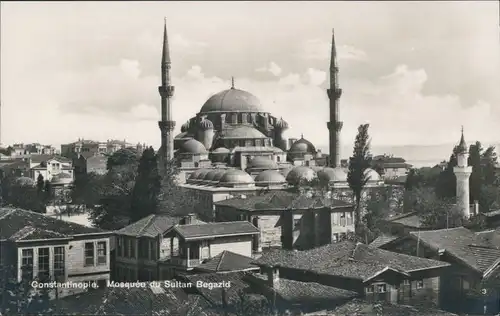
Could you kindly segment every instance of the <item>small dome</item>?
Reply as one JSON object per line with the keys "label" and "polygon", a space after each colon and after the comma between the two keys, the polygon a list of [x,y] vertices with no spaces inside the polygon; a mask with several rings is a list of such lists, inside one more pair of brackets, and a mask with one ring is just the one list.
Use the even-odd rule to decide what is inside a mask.
{"label": "small dome", "polygon": [[35,181],[32,179],[28,177],[18,177],[20,178],[16,178],[14,181],[15,184],[22,187],[25,186],[33,186],[35,185]]}
{"label": "small dome", "polygon": [[217,112],[262,112],[261,108],[261,104],[258,98],[252,94],[246,91],[233,88],[226,90],[222,91],[210,97],[201,108],[200,113]]}
{"label": "small dome", "polygon": [[190,126],[190,122],[188,121],[184,123],[181,127],[181,133],[187,132]]}
{"label": "small dome", "polygon": [[367,168],[364,173],[366,177],[367,177],[369,182],[374,182],[381,181],[381,178],[379,174],[374,170],[370,168]]}
{"label": "small dome", "polygon": [[288,174],[293,168],[287,168],[289,169],[284,169],[279,172],[286,178]]}
{"label": "small dome", "polygon": [[213,169],[202,169],[198,174],[196,178],[196,182],[198,182],[203,181],[207,173],[208,173]]}
{"label": "small dome", "polygon": [[187,140],[192,139],[192,136],[187,133],[189,132],[183,132],[175,136],[175,140]]}
{"label": "small dome", "polygon": [[275,126],[278,129],[287,129],[288,127],[288,123],[281,118],[280,119],[276,121]]}
{"label": "small dome", "polygon": [[304,154],[308,153],[312,154],[316,153],[316,150],[314,145],[309,141],[303,138],[301,138],[292,144],[289,150],[290,153],[300,153]]}
{"label": "small dome", "polygon": [[274,153],[284,153],[284,151],[280,148],[276,147],[272,147]]}
{"label": "small dome", "polygon": [[258,156],[254,158],[249,162],[248,167],[250,169],[266,169],[264,170],[271,169],[278,169],[278,165],[272,160],[267,157],[259,156]]}
{"label": "small dome", "polygon": [[197,154],[204,154],[208,152],[202,143],[194,139],[191,139],[186,141],[182,144],[180,148],[180,152],[184,153]]}
{"label": "small dome", "polygon": [[329,167],[321,169],[317,173],[318,177],[320,181],[329,182],[346,182],[347,180],[347,174],[340,167],[332,168],[327,168]]}
{"label": "small dome", "polygon": [[190,181],[196,180],[199,175],[204,169],[200,169],[193,171],[189,176],[187,180],[188,182],[192,182]]}
{"label": "small dome", "polygon": [[210,120],[206,119],[202,120],[199,124],[199,126],[202,130],[206,130],[213,129],[213,124]]}
{"label": "small dome", "polygon": [[210,153],[215,154],[229,154],[230,152],[230,150],[224,147],[220,147],[215,149]]}
{"label": "small dome", "polygon": [[212,181],[215,183],[219,182],[222,177],[226,172],[228,170],[224,169],[220,169],[222,170],[218,170],[216,174],[213,176]]}
{"label": "small dome", "polygon": [[222,186],[229,185],[250,184],[254,183],[254,181],[252,177],[247,173],[241,170],[236,169],[233,169],[226,171],[218,183]]}
{"label": "small dome", "polygon": [[317,177],[317,175],[315,171],[308,167],[302,166],[298,166],[293,168],[292,169],[288,174],[286,177],[286,181],[290,184],[294,185],[298,184],[302,181],[310,181]]}
{"label": "small dome", "polygon": [[220,170],[212,170],[207,173],[206,174],[203,179],[206,182],[212,182],[215,176]]}
{"label": "small dome", "polygon": [[272,184],[282,184],[286,183],[286,180],[284,176],[277,171],[273,170],[265,170],[257,175],[254,181],[255,181],[256,185],[261,186],[266,186]]}

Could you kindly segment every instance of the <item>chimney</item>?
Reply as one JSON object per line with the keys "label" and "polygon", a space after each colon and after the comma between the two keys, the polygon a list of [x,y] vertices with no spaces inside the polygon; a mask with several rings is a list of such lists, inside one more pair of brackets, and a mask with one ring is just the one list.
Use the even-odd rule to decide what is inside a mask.
{"label": "chimney", "polygon": [[280,280],[279,273],[279,269],[275,267],[272,267],[268,272],[268,282],[269,286],[273,288],[277,288],[279,285],[279,278]]}
{"label": "chimney", "polygon": [[187,225],[192,224],[195,218],[196,218],[196,214],[192,213],[190,213],[182,218],[180,222],[181,225]]}
{"label": "chimney", "polygon": [[473,215],[478,215],[479,213],[479,204],[478,200],[475,200],[474,203]]}

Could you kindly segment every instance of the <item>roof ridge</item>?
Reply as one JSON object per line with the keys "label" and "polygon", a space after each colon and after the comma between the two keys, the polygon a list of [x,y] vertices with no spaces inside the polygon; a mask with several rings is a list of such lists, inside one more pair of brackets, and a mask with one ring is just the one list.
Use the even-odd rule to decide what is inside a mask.
{"label": "roof ridge", "polygon": [[219,271],[220,265],[221,265],[226,254],[226,251],[228,250],[224,250],[221,254],[221,256],[219,261],[217,265],[215,270],[216,272]]}
{"label": "roof ridge", "polygon": [[10,215],[14,213],[17,209],[9,209],[6,213],[1,216],[0,215],[0,220],[1,220]]}
{"label": "roof ridge", "polygon": [[148,228],[151,223],[151,222],[155,216],[155,214],[151,214],[149,215],[150,217],[142,228],[138,231],[137,235],[139,236],[143,234],[143,233],[146,229],[147,228]]}

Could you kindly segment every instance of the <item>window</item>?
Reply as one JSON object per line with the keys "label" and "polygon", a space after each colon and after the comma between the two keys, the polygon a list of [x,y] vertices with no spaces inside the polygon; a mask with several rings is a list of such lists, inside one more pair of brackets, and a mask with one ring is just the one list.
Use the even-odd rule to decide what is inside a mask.
{"label": "window", "polygon": [[374,285],[371,285],[365,288],[366,289],[366,293],[373,293],[374,291]]}
{"label": "window", "polygon": [[151,240],[150,243],[150,259],[153,260],[157,260],[158,257],[157,252],[157,245],[156,240]]}
{"label": "window", "polygon": [[106,242],[104,241],[97,243],[97,264],[100,265],[104,265],[107,263],[107,259]]}
{"label": "window", "polygon": [[122,237],[117,237],[117,254],[119,257],[123,256],[123,242]]}
{"label": "window", "polygon": [[200,244],[196,242],[189,244],[189,259],[199,259],[200,251]]}
{"label": "window", "polygon": [[85,249],[84,254],[85,260],[84,262],[85,266],[89,266],[94,265],[94,243],[90,242],[89,243],[85,243]]}
{"label": "window", "polygon": [[416,283],[416,288],[419,289],[420,289],[424,288],[424,284],[423,280],[417,280]]}
{"label": "window", "polygon": [[53,270],[54,276],[57,280],[57,278],[65,275],[65,251],[64,247],[54,247],[54,257]]}
{"label": "window", "polygon": [[385,293],[387,291],[386,284],[377,284],[377,292],[380,293]]}
{"label": "window", "polygon": [[129,249],[128,242],[129,242],[128,238],[124,237],[123,238],[123,257],[128,258],[129,256]]}
{"label": "window", "polygon": [[353,213],[351,212],[346,212],[346,221],[348,226],[351,225],[353,225]]}
{"label": "window", "polygon": [[403,285],[407,285],[405,286],[410,285],[410,280],[406,279],[403,281]]}
{"label": "window", "polygon": [[33,249],[23,249],[22,252],[22,266],[21,266],[23,278],[31,279],[33,276]]}
{"label": "window", "polygon": [[41,279],[47,279],[49,276],[49,271],[50,273],[49,266],[49,248],[39,248],[38,251],[38,277]]}
{"label": "window", "polygon": [[346,213],[344,212],[345,213],[340,213],[340,226],[341,226],[345,227],[346,225]]}

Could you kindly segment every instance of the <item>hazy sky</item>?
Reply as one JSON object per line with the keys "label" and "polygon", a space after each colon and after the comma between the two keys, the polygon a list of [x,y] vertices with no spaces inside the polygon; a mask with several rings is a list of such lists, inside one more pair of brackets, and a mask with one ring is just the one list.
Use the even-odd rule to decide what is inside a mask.
{"label": "hazy sky", "polygon": [[35,142],[59,144],[82,138],[101,140],[113,138],[158,145],[161,139],[158,127],[160,100],[157,88],[160,82],[160,59],[164,16],[167,16],[175,94],[173,112],[178,131],[185,121],[196,114],[209,96],[230,87],[231,76],[235,76],[235,87],[254,93],[269,112],[288,121],[293,135],[306,137],[321,148],[329,142],[326,124],[328,117],[327,89],[331,33],[334,27],[339,55],[340,82],[343,93],[340,103],[343,144],[353,143],[358,124],[369,122],[373,145],[434,144],[457,142],[464,124],[467,140],[497,141],[500,137],[500,38],[498,1],[432,2],[107,2],[1,2],[1,65],[2,143]]}

